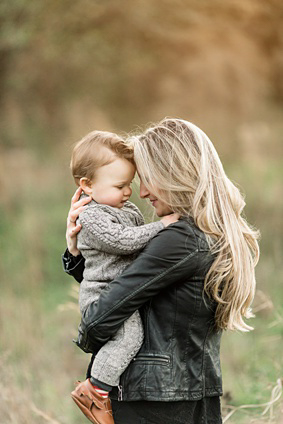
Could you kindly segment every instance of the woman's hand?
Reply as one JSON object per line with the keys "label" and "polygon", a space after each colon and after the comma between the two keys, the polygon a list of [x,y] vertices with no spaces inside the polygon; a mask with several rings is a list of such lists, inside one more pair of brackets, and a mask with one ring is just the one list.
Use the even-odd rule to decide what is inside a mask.
{"label": "woman's hand", "polygon": [[172,213],[172,214],[164,216],[161,220],[161,221],[164,225],[166,227],[171,224],[177,222],[180,218],[180,214],[176,213]]}
{"label": "woman's hand", "polygon": [[81,225],[76,225],[76,220],[81,212],[84,210],[86,204],[92,200],[91,197],[87,197],[80,200],[79,199],[82,192],[82,188],[78,188],[72,198],[71,203],[71,207],[68,214],[67,221],[66,239],[69,252],[74,256],[80,255],[80,251],[77,248],[77,233],[81,230]]}

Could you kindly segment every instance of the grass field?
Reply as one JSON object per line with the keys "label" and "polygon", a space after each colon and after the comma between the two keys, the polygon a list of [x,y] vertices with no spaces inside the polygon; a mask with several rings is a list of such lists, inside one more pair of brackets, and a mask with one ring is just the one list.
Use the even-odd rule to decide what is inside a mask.
{"label": "grass field", "polygon": [[[78,286],[71,278],[63,273],[60,256],[65,248],[65,222],[70,200],[74,187],[68,172],[68,158],[61,153],[48,155],[44,164],[36,151],[31,155],[20,155],[21,159],[7,157],[5,163],[10,166],[11,173],[5,173],[0,222],[1,240],[1,277],[2,281],[0,303],[0,415],[2,424],[35,424],[48,423],[73,424],[85,421],[69,397],[75,379],[83,379],[88,359],[72,342],[79,320],[79,315],[76,301]],[[254,305],[256,313],[253,323],[255,330],[247,334],[227,333],[223,335],[222,362],[224,385],[223,416],[242,405],[255,405],[238,410],[225,422],[241,424],[270,422],[280,424],[283,416],[281,389],[283,364],[282,357],[283,322],[283,271],[282,266],[283,200],[282,161],[274,158],[263,162],[227,162],[227,174],[244,188],[247,200],[247,214],[249,221],[261,230],[261,259],[257,269],[258,290]],[[13,166],[23,170],[23,178],[14,185],[14,192],[8,189],[14,175]],[[266,411],[264,405],[277,397],[277,401]]]}
{"label": "grass field", "polygon": [[261,230],[261,256],[257,271],[257,292],[254,304],[256,318],[252,320],[255,330],[247,334],[224,333],[221,353],[224,385],[223,408],[224,424],[255,424],[268,423],[283,424],[282,380],[283,376],[283,218],[283,86],[282,81],[283,65],[282,0],[184,1],[177,0],[109,1],[3,0],[0,5],[1,111],[0,134],[0,261],[1,283],[0,306],[0,424],[78,424],[86,421],[70,398],[74,380],[83,378],[88,359],[72,342],[79,320],[77,301],[78,285],[63,272],[60,257],[65,248],[65,222],[74,186],[68,168],[72,142],[93,129],[128,131],[151,120],[156,121],[166,116],[176,116],[191,120],[207,132],[215,144],[228,175],[246,195],[248,221]]}

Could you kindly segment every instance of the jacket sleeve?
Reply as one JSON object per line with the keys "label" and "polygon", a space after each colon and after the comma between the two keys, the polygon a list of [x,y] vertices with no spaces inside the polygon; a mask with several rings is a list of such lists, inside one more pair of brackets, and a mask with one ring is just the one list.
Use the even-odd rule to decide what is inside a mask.
{"label": "jacket sleeve", "polygon": [[101,294],[97,303],[90,304],[82,318],[79,336],[77,343],[79,347],[86,351],[86,347],[91,351],[96,351],[114,335],[125,320],[150,299],[166,287],[191,276],[195,274],[198,264],[198,251],[196,238],[193,231],[188,233],[188,229],[184,230],[183,226],[176,224],[171,224],[163,231],[158,234],[132,264],[117,278],[111,282]]}
{"label": "jacket sleeve", "polygon": [[144,248],[149,241],[161,230],[165,228],[162,222],[156,222],[140,226],[125,226],[120,224],[117,220],[117,218],[108,213],[103,211],[103,207],[97,207],[93,208],[89,207],[85,211],[81,213],[79,218],[82,227],[80,236],[89,247],[101,250],[107,253],[114,254],[127,255],[138,251]]}
{"label": "jacket sleeve", "polygon": [[62,256],[62,258],[63,270],[68,274],[72,276],[76,279],[76,281],[80,283],[83,279],[83,275],[85,264],[85,260],[82,255],[75,256],[71,255],[71,254],[67,248],[66,250]]}

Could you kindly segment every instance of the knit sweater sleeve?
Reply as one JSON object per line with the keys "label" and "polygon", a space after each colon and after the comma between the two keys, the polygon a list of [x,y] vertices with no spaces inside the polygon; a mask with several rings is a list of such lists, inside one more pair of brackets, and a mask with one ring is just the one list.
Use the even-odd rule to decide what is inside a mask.
{"label": "knit sweater sleeve", "polygon": [[161,221],[139,226],[125,226],[121,224],[115,216],[98,207],[94,208],[89,207],[81,213],[79,218],[81,223],[84,242],[88,247],[104,251],[105,253],[127,255],[138,251],[144,248],[147,244],[160,230],[164,229],[164,225]]}

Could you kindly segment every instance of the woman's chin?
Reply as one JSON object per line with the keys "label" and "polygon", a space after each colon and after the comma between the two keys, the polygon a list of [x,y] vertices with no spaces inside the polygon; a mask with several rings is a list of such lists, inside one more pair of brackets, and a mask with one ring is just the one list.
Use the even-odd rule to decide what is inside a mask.
{"label": "woman's chin", "polygon": [[156,215],[159,217],[162,217],[171,214],[172,212],[169,206],[168,207],[165,203],[158,199],[154,199],[156,200],[151,200],[152,206],[154,207]]}
{"label": "woman's chin", "polygon": [[169,209],[164,209],[164,210],[156,208],[156,212],[155,210],[157,216],[161,218],[172,213],[174,213]]}

